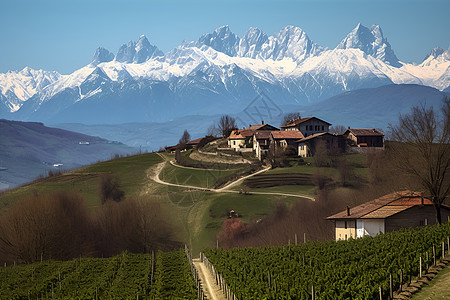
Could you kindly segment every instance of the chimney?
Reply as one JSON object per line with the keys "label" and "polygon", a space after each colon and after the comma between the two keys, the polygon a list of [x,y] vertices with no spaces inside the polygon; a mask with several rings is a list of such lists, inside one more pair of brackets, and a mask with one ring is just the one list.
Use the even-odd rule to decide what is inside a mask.
{"label": "chimney", "polygon": [[347,216],[350,216],[350,207],[348,206],[346,207],[347,211]]}
{"label": "chimney", "polygon": [[262,125],[264,125],[264,121],[262,119],[261,124]]}
{"label": "chimney", "polygon": [[421,196],[421,204],[423,207],[424,203],[424,199],[422,194]]}

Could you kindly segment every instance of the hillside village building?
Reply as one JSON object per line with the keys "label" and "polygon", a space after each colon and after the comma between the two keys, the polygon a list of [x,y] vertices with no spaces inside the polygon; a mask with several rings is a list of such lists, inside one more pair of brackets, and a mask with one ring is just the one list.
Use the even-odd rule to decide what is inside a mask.
{"label": "hillside village building", "polygon": [[365,147],[384,148],[384,135],[379,131],[375,129],[356,129],[348,128],[348,130],[343,134],[345,138],[351,141],[358,147]]}
{"label": "hillside village building", "polygon": [[[334,215],[328,217],[327,219],[333,221],[335,226],[335,236],[336,240],[346,240],[350,238],[358,238],[367,235],[374,236],[380,233],[390,232],[401,228],[414,227],[436,224],[436,214],[435,209],[431,200],[425,198],[419,193],[408,191],[395,192],[352,208],[347,207],[347,209]],[[442,205],[441,210],[442,220],[447,220],[450,216],[450,207]]]}
{"label": "hillside village building", "polygon": [[253,150],[253,136],[255,132],[262,131],[279,131],[279,129],[273,126],[268,124],[264,124],[262,121],[262,124],[256,125],[250,125],[248,128],[233,130],[228,138],[228,143],[229,147],[236,151],[240,151],[244,152]]}
{"label": "hillside village building", "polygon": [[342,152],[345,150],[346,143],[344,137],[341,135],[333,134],[326,132],[321,133],[317,133],[296,141],[297,146],[298,156],[303,157],[309,157],[314,156],[316,148],[318,143],[322,141],[325,143],[327,150]]}
{"label": "hillside village building", "polygon": [[315,134],[329,131],[329,128],[332,124],[315,117],[309,117],[305,118],[299,118],[283,126],[281,126],[282,130],[287,131],[300,131],[303,135],[305,137]]}
{"label": "hillside village building", "polygon": [[294,146],[297,156],[304,157],[309,157],[314,156],[317,144],[322,141],[324,142],[328,151],[344,152],[348,143],[354,146],[363,147],[384,148],[384,135],[379,131],[375,129],[349,129],[342,135],[328,133],[331,124],[316,117],[308,117],[306,118],[299,118],[281,127],[281,130],[271,125],[262,123],[257,125],[251,125],[246,128],[233,130],[228,138],[228,147],[236,151],[245,152],[254,152],[255,156],[261,160],[268,152],[272,144],[274,149],[285,149],[289,146]]}

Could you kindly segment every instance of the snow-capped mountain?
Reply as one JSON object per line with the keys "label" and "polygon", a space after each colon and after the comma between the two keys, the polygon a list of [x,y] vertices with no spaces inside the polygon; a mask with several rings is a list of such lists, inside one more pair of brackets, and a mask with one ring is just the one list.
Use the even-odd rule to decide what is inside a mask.
{"label": "snow-capped mountain", "polygon": [[143,34],[136,43],[130,40],[128,44],[123,44],[119,49],[117,54],[115,58],[116,61],[124,63],[142,63],[152,58],[159,56],[163,56],[163,52],[159,50],[156,46],[150,44],[147,38]]}
{"label": "snow-capped mountain", "polygon": [[20,71],[10,71],[0,75],[0,90],[6,100],[4,105],[9,108],[9,112],[14,112],[20,109],[24,102],[34,95],[42,92],[45,87],[59,80],[62,76],[58,73],[53,71],[36,70],[26,67]]}
{"label": "snow-capped mountain", "polygon": [[359,23],[356,28],[351,31],[347,36],[335,49],[360,49],[365,53],[375,58],[379,59],[392,66],[397,67],[401,67],[399,61],[387,40],[383,35],[382,31],[379,25],[373,25],[370,29],[363,26]]}
{"label": "snow-capped mountain", "polygon": [[241,39],[232,32],[228,26],[223,26],[193,42],[186,42],[164,54],[143,35],[137,41],[122,45],[115,56],[105,48],[98,48],[91,63],[69,75],[61,75],[55,72],[36,71],[27,68],[19,72],[0,73],[0,86],[3,96],[0,117],[51,122],[112,123],[138,121],[163,121],[189,114],[233,113],[241,111],[262,91],[278,105],[300,104],[308,105],[344,92],[362,88],[372,88],[394,83],[399,84],[404,83],[426,85],[443,90],[450,86],[450,51],[436,48],[420,65],[402,63],[398,59],[378,25],[373,25],[370,29],[358,24],[335,49],[328,50],[313,42],[300,27],[287,26],[271,36],[256,28],[250,28]]}

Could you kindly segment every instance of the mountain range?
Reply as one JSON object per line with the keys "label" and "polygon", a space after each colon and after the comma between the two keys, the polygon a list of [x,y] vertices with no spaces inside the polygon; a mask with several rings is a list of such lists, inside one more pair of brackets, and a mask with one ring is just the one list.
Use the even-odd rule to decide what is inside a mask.
{"label": "mountain range", "polygon": [[250,28],[242,38],[233,33],[227,25],[200,37],[197,41],[185,42],[167,53],[163,53],[144,36],[121,46],[115,55],[103,47],[97,49],[91,63],[67,75],[62,75],[54,71],[33,70],[27,67],[20,71],[10,71],[0,75],[0,117],[17,120],[31,120],[54,124],[59,123],[114,124],[132,122],[164,122],[187,115],[209,115],[223,113],[238,114],[262,93],[279,106],[300,105],[313,105],[344,92],[393,84],[413,84],[429,86],[441,91],[448,91],[450,83],[450,49],[435,48],[420,64],[405,63],[398,59],[379,26],[375,25],[369,28],[359,24],[333,49],[327,49],[313,42],[300,27],[286,26],[271,36],[256,28]]}

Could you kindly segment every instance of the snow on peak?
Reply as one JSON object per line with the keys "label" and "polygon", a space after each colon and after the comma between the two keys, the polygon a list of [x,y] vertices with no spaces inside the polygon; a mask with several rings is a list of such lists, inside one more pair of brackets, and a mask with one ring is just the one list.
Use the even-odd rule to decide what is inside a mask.
{"label": "snow on peak", "polygon": [[245,34],[239,41],[238,56],[242,57],[246,57],[255,58],[261,51],[262,46],[267,42],[268,38],[267,34],[259,29],[254,27],[250,27]]}
{"label": "snow on peak", "polygon": [[110,52],[106,49],[102,47],[98,47],[95,53],[92,61],[91,64],[95,66],[99,64],[99,63],[112,61],[114,58],[114,54]]}
{"label": "snow on peak", "polygon": [[230,30],[228,25],[217,28],[213,33],[206,34],[200,37],[197,43],[194,44],[199,47],[203,45],[208,46],[212,48],[217,51],[224,53],[230,56],[236,56],[239,44],[239,37]]}
{"label": "snow on peak", "polygon": [[127,44],[123,44],[119,49],[117,54],[115,58],[116,61],[126,63],[142,63],[148,60],[158,56],[163,56],[164,54],[163,52],[149,42],[145,35],[141,35],[137,42],[131,41]]}
{"label": "snow on peak", "polygon": [[401,67],[399,61],[386,38],[384,38],[380,25],[372,25],[370,29],[364,26],[360,22],[341,42],[335,49],[358,49],[362,50],[366,54],[381,60],[390,65],[396,67]]}
{"label": "snow on peak", "polygon": [[450,47],[447,49],[446,50],[440,47],[436,47],[431,50],[430,54],[425,57],[424,61],[431,59],[438,59],[439,57],[443,57],[444,59],[449,60],[450,58]]}
{"label": "snow on peak", "polygon": [[304,60],[308,57],[317,55],[324,50],[322,47],[312,42],[307,35],[301,28],[290,25],[284,27],[277,33],[270,37],[261,48],[261,57],[265,59],[281,60],[285,58],[290,58],[295,61],[300,62]]}

